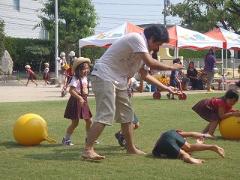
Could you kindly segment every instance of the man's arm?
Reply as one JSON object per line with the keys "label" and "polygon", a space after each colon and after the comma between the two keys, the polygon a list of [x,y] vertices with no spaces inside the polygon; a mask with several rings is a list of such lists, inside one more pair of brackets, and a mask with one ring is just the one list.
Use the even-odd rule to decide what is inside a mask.
{"label": "man's arm", "polygon": [[170,71],[175,70],[181,69],[183,68],[182,65],[176,63],[171,66],[161,63],[158,61],[152,58],[150,54],[148,53],[138,53],[139,55],[146,65],[152,69],[161,70],[172,70]]}
{"label": "man's arm", "polygon": [[141,76],[141,80],[142,79],[148,82],[148,83],[156,85],[159,89],[167,90],[167,91],[174,94],[178,93],[174,91],[174,88],[172,88],[163,84],[151,75],[145,70],[143,69],[145,68],[141,68],[139,72]]}

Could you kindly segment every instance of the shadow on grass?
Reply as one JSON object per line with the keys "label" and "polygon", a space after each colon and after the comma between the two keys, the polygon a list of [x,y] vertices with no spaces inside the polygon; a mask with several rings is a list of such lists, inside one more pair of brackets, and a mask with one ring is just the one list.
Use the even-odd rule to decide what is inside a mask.
{"label": "shadow on grass", "polygon": [[1,146],[7,148],[5,149],[19,148],[24,148],[25,146],[15,143],[17,142],[12,141],[8,141],[0,143],[0,148]]}
{"label": "shadow on grass", "polygon": [[13,141],[8,141],[0,143],[0,148],[1,146],[6,148],[7,149],[18,148],[22,148],[37,147],[41,147],[39,148],[46,147],[54,147],[63,146],[60,144],[43,144],[31,146],[27,146],[21,145]]}
{"label": "shadow on grass", "polygon": [[[28,154],[24,156],[26,158],[40,160],[52,160],[57,161],[55,160],[66,161],[72,161],[76,160],[77,161],[81,160],[89,162],[98,162],[100,161],[96,161],[84,159],[81,156],[81,155],[84,149],[83,147],[79,148],[79,146],[67,146],[57,145],[62,147],[60,148],[62,149],[53,149],[51,153],[44,153],[44,152],[37,154],[36,153],[32,154]],[[119,154],[123,154],[121,152],[121,148],[118,146],[105,146],[99,147],[99,145],[96,149],[96,151],[100,154],[102,154],[108,156],[118,156]],[[45,146],[47,145],[43,146],[41,147],[47,147]]]}

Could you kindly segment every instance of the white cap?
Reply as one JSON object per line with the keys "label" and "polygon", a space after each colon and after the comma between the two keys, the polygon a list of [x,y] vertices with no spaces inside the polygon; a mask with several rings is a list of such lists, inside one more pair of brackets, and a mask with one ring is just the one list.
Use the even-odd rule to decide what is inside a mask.
{"label": "white cap", "polygon": [[70,51],[69,56],[74,57],[75,56],[75,52],[74,51]]}
{"label": "white cap", "polygon": [[65,57],[65,52],[61,52],[60,55],[60,57]]}

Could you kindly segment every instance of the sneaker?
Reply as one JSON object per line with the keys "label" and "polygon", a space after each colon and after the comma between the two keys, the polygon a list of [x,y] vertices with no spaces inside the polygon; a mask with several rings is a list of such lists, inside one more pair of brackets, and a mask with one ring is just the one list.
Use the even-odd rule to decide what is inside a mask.
{"label": "sneaker", "polygon": [[68,146],[73,146],[74,145],[69,138],[67,141],[64,137],[62,140],[62,144]]}
{"label": "sneaker", "polygon": [[115,135],[115,137],[118,141],[118,142],[121,147],[125,147],[126,145],[126,140],[124,138],[123,134],[121,132],[117,132]]}

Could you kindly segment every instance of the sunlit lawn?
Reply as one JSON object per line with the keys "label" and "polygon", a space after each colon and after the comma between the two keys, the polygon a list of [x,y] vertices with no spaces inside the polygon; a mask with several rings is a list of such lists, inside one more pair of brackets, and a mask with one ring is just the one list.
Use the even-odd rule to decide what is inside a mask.
{"label": "sunlit lawn", "polygon": [[[215,143],[223,147],[226,151],[226,158],[222,159],[216,154],[212,152],[206,152],[194,153],[193,156],[202,158],[206,160],[206,164],[198,166],[186,164],[179,160],[155,159],[150,155],[152,148],[159,136],[160,132],[171,129],[183,129],[189,131],[201,131],[206,124],[206,122],[200,119],[191,109],[192,105],[202,98],[214,96],[219,96],[219,94],[200,94],[196,95],[190,95],[186,101],[172,100],[167,100],[165,96],[160,100],[154,100],[150,97],[134,97],[133,103],[135,111],[141,122],[141,127],[135,131],[135,141],[137,146],[149,154],[145,156],[140,156],[128,155],[118,145],[114,137],[115,132],[119,129],[120,125],[115,123],[113,127],[107,127],[99,140],[101,143],[95,147],[98,152],[106,156],[106,159],[101,162],[92,162],[81,160],[81,154],[85,137],[84,124],[82,121],[72,138],[76,145],[71,147],[64,147],[60,143],[69,122],[63,118],[66,101],[37,102],[19,103],[0,103],[0,179],[147,179],[211,179],[239,179],[240,175],[239,161],[240,159],[240,145],[238,141],[230,141],[219,138],[215,141],[209,139],[206,143]],[[44,141],[40,146],[31,147],[26,147],[16,144],[12,134],[12,128],[14,123],[19,116],[29,112],[39,114],[47,121],[49,136],[55,138],[59,143],[51,145]],[[94,99],[90,99],[90,105],[93,113],[95,113],[95,103]],[[218,129],[215,135],[220,135]],[[236,107],[240,108],[238,104]]]}

